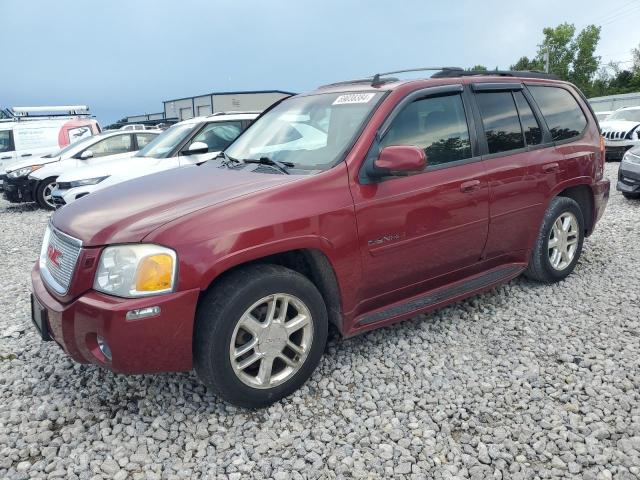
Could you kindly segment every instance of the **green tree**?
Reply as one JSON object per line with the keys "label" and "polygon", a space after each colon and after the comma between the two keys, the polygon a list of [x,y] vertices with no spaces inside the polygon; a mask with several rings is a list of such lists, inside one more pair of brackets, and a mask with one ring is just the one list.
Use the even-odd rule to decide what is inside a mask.
{"label": "green tree", "polygon": [[572,61],[571,70],[569,74],[569,79],[583,90],[588,91],[592,80],[598,69],[600,62],[600,57],[595,55],[595,51],[600,37],[600,27],[591,25],[584,28],[577,36],[573,42],[575,49],[575,56]]}
{"label": "green tree", "polygon": [[488,71],[488,68],[486,66],[482,65],[476,65],[472,67],[469,70],[473,71],[486,72]]}
{"label": "green tree", "polygon": [[564,23],[554,28],[548,27],[543,29],[544,40],[538,47],[537,60],[544,64],[544,58],[547,52],[549,56],[549,60],[550,72],[555,74],[563,79],[568,80],[572,62],[574,61],[577,47],[574,40],[575,28],[572,24]]}
{"label": "green tree", "polygon": [[534,70],[541,70],[544,68],[542,64],[535,59],[530,60],[527,56],[523,56],[513,65],[510,66],[511,70],[529,71]]}

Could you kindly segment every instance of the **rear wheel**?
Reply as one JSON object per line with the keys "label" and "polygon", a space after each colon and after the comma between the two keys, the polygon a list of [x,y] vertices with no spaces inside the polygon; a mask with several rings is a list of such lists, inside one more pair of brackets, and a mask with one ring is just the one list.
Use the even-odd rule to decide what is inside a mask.
{"label": "rear wheel", "polygon": [[36,201],[39,206],[44,209],[51,210],[55,210],[55,204],[53,203],[52,192],[56,185],[56,181],[57,177],[50,177],[40,181],[36,189]]}
{"label": "rear wheel", "polygon": [[207,293],[198,306],[194,336],[194,365],[199,378],[226,401],[240,406],[252,408],[266,406],[290,394],[301,386],[311,375],[319,363],[326,341],[328,324],[326,308],[321,294],[307,278],[297,272],[276,265],[254,265],[234,271]]}
{"label": "rear wheel", "polygon": [[525,272],[526,277],[546,283],[558,282],[568,276],[574,269],[581,254],[584,237],[584,221],[582,212],[577,202],[567,197],[556,197],[551,202],[545,214],[532,254],[528,268]]}

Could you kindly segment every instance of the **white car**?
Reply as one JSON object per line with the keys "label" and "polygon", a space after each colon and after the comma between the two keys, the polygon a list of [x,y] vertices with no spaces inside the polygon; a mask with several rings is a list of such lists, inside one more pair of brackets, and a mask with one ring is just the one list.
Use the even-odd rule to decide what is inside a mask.
{"label": "white car", "polygon": [[621,160],[627,150],[636,145],[640,145],[640,106],[634,107],[625,107],[615,111],[603,121],[600,124],[606,147],[606,160]]}
{"label": "white car", "polygon": [[52,153],[72,143],[100,132],[100,128],[97,122],[91,118],[86,105],[72,106],[40,107],[15,107],[1,111],[4,113],[0,117],[0,186],[3,182],[5,170],[12,169],[15,164]]}
{"label": "white car", "polygon": [[218,113],[204,117],[198,117],[180,122],[172,126],[132,157],[110,161],[99,166],[76,170],[58,177],[56,186],[52,193],[52,201],[58,208],[66,204],[71,203],[95,191],[129,180],[161,171],[200,163],[213,159],[239,136],[259,114],[257,113]]}
{"label": "white car", "polygon": [[154,139],[161,131],[153,131],[136,132],[124,131],[111,131],[89,137],[74,143],[59,151],[40,158],[31,158],[15,164],[6,172],[6,183],[4,187],[4,197],[11,202],[16,203],[36,201],[43,209],[54,209],[51,199],[51,192],[58,176],[72,170],[94,166],[112,159],[131,155]]}
{"label": "white car", "polygon": [[597,111],[595,112],[594,112],[599,123],[601,123],[605,121],[613,112],[614,111]]}

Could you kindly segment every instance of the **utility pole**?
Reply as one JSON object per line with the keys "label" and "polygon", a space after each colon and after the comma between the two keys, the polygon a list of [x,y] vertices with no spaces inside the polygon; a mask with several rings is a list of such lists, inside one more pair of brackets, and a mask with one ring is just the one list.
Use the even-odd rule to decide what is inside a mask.
{"label": "utility pole", "polygon": [[549,67],[550,59],[549,52],[547,49],[544,53],[544,57],[545,67],[545,73],[549,73]]}

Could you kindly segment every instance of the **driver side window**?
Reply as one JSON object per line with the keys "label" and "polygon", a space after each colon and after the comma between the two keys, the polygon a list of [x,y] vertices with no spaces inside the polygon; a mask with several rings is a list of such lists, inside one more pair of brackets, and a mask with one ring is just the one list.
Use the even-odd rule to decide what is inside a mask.
{"label": "driver side window", "polygon": [[424,149],[429,166],[439,165],[472,157],[469,133],[461,94],[438,97],[432,97],[416,100],[405,107],[392,122],[391,126],[381,141],[381,148],[392,145],[415,146]]}

